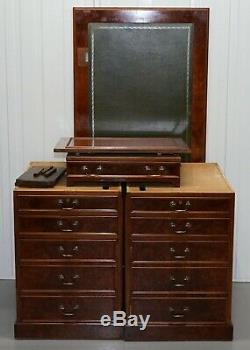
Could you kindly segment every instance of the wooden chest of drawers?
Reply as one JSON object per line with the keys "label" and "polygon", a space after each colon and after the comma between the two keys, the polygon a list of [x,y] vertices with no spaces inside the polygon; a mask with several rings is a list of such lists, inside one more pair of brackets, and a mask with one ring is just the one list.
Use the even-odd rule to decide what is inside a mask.
{"label": "wooden chest of drawers", "polygon": [[[233,228],[234,210],[234,194],[216,164],[188,164],[181,165],[181,184],[180,188],[149,185],[143,191],[140,185],[128,185],[122,189],[117,185],[105,190],[100,186],[67,187],[64,182],[51,189],[16,189],[14,195],[15,209],[17,303],[17,319],[15,331],[16,338],[68,338],[146,340],[232,340],[231,305]],[[138,327],[105,327],[100,324],[101,315],[111,315],[114,310],[124,310],[128,316],[134,314],[151,315],[146,330],[140,331]]]}
{"label": "wooden chest of drawers", "polygon": [[126,311],[130,314],[137,314],[150,315],[150,320],[146,329],[142,332],[135,327],[127,327],[125,333],[125,340],[179,340],[218,339],[223,340],[232,339],[231,308],[232,253],[233,233],[234,194],[226,182],[216,165],[212,164],[184,164],[182,168],[182,181],[180,189],[169,188],[162,186],[148,186],[144,192],[137,187],[129,186],[126,201],[126,281]]}
{"label": "wooden chest of drawers", "polygon": [[111,315],[114,310],[121,310],[123,301],[122,280],[122,262],[123,258],[122,243],[122,227],[123,223],[121,190],[119,186],[112,187],[104,191],[101,186],[88,186],[71,189],[64,184],[60,184],[52,189],[16,189],[14,194],[15,212],[17,308],[17,321],[15,327],[15,337],[23,338],[121,338],[122,329],[113,327],[102,327],[99,320],[103,314]]}

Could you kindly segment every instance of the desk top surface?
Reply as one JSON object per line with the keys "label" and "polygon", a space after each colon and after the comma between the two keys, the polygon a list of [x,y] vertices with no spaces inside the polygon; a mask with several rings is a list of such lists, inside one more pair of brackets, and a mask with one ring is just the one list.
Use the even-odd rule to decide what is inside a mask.
{"label": "desk top surface", "polygon": [[[146,191],[141,191],[138,185],[127,185],[127,192],[132,194],[135,193],[139,193],[152,194],[150,193],[168,194],[197,193],[197,194],[220,193],[233,194],[234,192],[217,164],[213,163],[181,163],[181,187],[168,187],[163,184],[159,185],[151,184],[146,187]],[[66,186],[65,176],[63,176],[53,188],[32,188],[16,187],[15,191],[26,191],[30,192],[35,191],[47,192],[51,191],[76,192],[80,191],[83,192],[99,192],[99,191],[107,193],[116,192],[121,192],[121,187],[119,184],[110,186],[109,189],[103,189],[101,184],[87,184],[83,186]],[[65,167],[65,162],[31,162],[30,166],[46,166],[53,165],[57,167]]]}

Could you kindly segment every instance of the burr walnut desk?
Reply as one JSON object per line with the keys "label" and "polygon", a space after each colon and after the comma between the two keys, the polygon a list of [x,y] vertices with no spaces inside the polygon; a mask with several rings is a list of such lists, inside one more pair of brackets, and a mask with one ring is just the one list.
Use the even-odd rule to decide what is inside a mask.
{"label": "burr walnut desk", "polygon": [[[234,194],[216,164],[182,162],[205,162],[209,9],[157,8],[150,9],[142,8],[75,8],[73,12],[74,82],[74,135],[59,143],[54,150],[67,152],[67,183],[64,177],[53,189],[16,188],[14,192],[17,296],[17,317],[15,332],[16,338],[162,340],[232,340],[231,306]],[[138,327],[102,327],[100,317],[120,310],[126,311],[127,315],[134,314],[151,315],[145,331],[139,331]]]}

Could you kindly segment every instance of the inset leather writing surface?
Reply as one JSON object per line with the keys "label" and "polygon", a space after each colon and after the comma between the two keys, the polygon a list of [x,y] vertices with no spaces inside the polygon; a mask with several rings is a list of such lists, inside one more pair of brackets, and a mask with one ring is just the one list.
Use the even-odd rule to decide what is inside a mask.
{"label": "inset leather writing surface", "polygon": [[193,25],[189,23],[167,23],[163,24],[151,23],[90,23],[88,28],[89,36],[89,81],[90,121],[92,136],[161,136],[182,137],[190,146],[191,136],[190,110],[191,102],[191,83],[192,37]]}
{"label": "inset leather writing surface", "polygon": [[[205,8],[85,8],[74,8],[73,24],[74,44],[74,137],[87,137],[92,136],[91,114],[89,90],[90,86],[89,81],[89,73],[91,61],[86,59],[86,53],[89,52],[88,25],[92,23],[107,24],[112,24],[117,25],[122,24],[133,23],[146,25],[171,24],[192,25],[192,35],[191,42],[192,60],[190,60],[190,69],[192,66],[191,92],[190,96],[191,110],[190,116],[191,122],[190,138],[191,154],[190,160],[197,162],[202,162],[205,160],[206,128],[206,108],[207,86],[207,69],[208,47],[209,17],[209,9]],[[148,79],[149,86],[152,82]]]}

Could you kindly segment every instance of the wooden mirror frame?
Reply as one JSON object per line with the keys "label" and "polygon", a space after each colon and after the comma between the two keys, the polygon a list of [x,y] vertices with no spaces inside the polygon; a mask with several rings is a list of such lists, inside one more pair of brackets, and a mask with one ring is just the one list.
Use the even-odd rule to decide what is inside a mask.
{"label": "wooden mirror frame", "polygon": [[196,162],[201,162],[205,161],[206,140],[206,117],[207,95],[207,76],[208,54],[209,14],[209,9],[199,8],[116,8],[82,8],[78,7],[73,9],[73,28],[74,50],[74,137],[86,137],[91,136],[91,129],[89,124],[88,105],[88,65],[85,58],[88,48],[88,24],[93,23],[193,23],[192,81],[191,130],[191,161]]}

